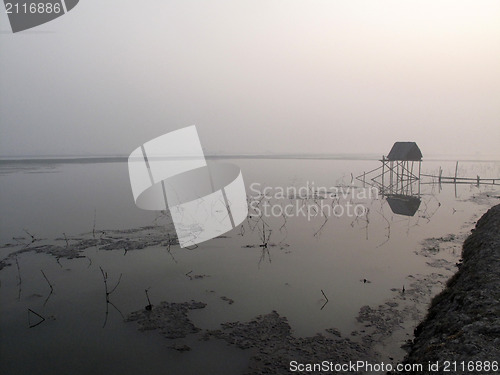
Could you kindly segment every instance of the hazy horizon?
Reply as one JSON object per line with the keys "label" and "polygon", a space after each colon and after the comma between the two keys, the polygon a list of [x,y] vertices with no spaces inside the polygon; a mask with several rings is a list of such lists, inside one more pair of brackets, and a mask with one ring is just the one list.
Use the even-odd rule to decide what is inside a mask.
{"label": "hazy horizon", "polygon": [[[217,154],[205,153],[206,159],[215,159],[219,158],[226,159],[281,159],[285,160],[289,159],[334,160],[380,160],[383,154],[385,157],[388,153],[347,153],[295,154],[291,153],[269,154],[244,153],[236,154]],[[68,154],[64,155],[50,154],[45,155],[0,155],[0,161],[21,161],[19,162],[28,161],[59,161],[64,162],[73,160],[80,161],[86,160],[98,162],[117,161],[127,161],[129,156],[124,154],[88,154],[74,155]],[[487,162],[500,162],[500,156],[494,155],[488,155],[446,154],[430,154],[423,157],[422,161],[462,161],[466,162],[470,161]]]}
{"label": "hazy horizon", "polygon": [[395,141],[416,141],[424,155],[465,155],[500,158],[500,1],[422,1],[411,3],[393,0],[375,1],[282,1],[272,0],[240,1],[216,0],[204,2],[178,1],[138,3],[126,0],[111,0],[107,2],[81,1],[71,12],[53,21],[28,31],[12,34],[5,11],[0,12],[0,153],[3,157],[27,155],[127,155],[144,142],[174,130],[195,124],[206,154],[387,154]]}

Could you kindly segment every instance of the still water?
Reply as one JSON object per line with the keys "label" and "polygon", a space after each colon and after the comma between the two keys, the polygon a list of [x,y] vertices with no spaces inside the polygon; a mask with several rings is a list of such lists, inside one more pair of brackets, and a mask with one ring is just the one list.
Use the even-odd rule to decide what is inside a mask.
{"label": "still water", "polygon": [[[90,246],[76,259],[57,258],[44,253],[24,252],[8,259],[11,265],[0,270],[0,374],[138,374],[242,374],[250,354],[215,340],[204,342],[187,337],[184,341],[193,349],[183,354],[167,347],[172,344],[156,332],[139,332],[134,322],[125,323],[123,317],[147,305],[146,288],[153,304],[195,300],[207,303],[207,307],[190,313],[193,323],[203,329],[217,329],[222,322],[245,321],[274,310],[287,317],[295,336],[311,336],[333,326],[347,336],[359,327],[355,317],[363,305],[375,306],[387,300],[408,281],[407,276],[437,272],[419,252],[424,239],[469,231],[474,221],[495,201],[485,195],[499,196],[499,187],[468,184],[438,186],[429,177],[421,181],[418,211],[412,216],[395,214],[383,195],[364,196],[357,194],[364,185],[354,177],[379,166],[376,160],[244,159],[227,160],[241,167],[251,205],[249,217],[242,225],[223,236],[203,243],[194,249],[154,246],[138,250],[103,250]],[[121,230],[163,225],[165,233],[174,231],[164,213],[137,209],[133,201],[126,162],[34,162],[28,160],[21,163],[1,162],[0,169],[1,245],[0,260],[21,249],[35,239],[37,244],[68,244],[97,234],[102,237]],[[500,177],[500,162],[460,162],[460,176]],[[455,162],[427,161],[422,163],[422,173],[437,174],[440,166],[445,177],[455,174]],[[110,297],[116,309],[106,304],[101,268],[107,272],[110,284],[120,283]],[[325,212],[325,206],[364,207],[364,214],[359,217],[337,210],[335,214]],[[460,256],[460,248],[454,247],[437,255],[453,265]],[[331,195],[333,190],[340,187],[352,189],[350,196]],[[47,319],[37,327],[29,328],[36,318],[29,308]],[[268,215],[259,215],[254,209],[269,204]],[[279,208],[290,204],[289,216],[283,215]],[[448,277],[455,269],[443,268],[438,271]],[[313,190],[326,191],[326,195],[311,195]],[[266,197],[256,196],[266,188]],[[235,300],[231,305],[221,296]],[[413,195],[419,188],[412,186]],[[284,197],[279,193],[288,188]]]}

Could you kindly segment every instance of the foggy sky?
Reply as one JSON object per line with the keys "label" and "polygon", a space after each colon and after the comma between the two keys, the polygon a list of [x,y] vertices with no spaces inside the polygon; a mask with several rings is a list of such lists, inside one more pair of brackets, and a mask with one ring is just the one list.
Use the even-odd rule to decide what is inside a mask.
{"label": "foggy sky", "polygon": [[0,155],[127,155],[144,142],[175,129],[196,124],[205,153],[233,154],[326,153],[387,153],[395,141],[416,141],[424,154],[500,155],[500,1],[413,1],[253,0],[249,1],[183,0],[178,1],[82,0],[73,10],[56,20],[28,31],[12,34],[2,4],[0,19]]}

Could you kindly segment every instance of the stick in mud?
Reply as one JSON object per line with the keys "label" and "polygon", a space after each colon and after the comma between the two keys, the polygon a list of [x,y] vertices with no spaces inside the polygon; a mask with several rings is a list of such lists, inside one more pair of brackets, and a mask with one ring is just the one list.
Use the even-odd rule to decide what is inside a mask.
{"label": "stick in mud", "polygon": [[171,238],[169,233],[167,233],[167,242],[162,245],[167,247],[167,251],[174,262],[177,263],[177,261],[171,251],[171,247],[175,242]]}
{"label": "stick in mud", "polygon": [[96,209],[94,209],[93,227],[92,233],[93,237],[93,239],[95,239],[95,235],[96,221]]}
{"label": "stick in mud", "polygon": [[52,291],[53,291],[53,287],[49,280],[45,274],[43,270],[41,270],[41,272],[48,284],[51,290]]}
{"label": "stick in mud", "polygon": [[323,309],[329,301],[326,295],[322,289],[321,288],[321,293],[322,293],[326,300],[326,301],[322,306],[320,310],[324,310]]}
{"label": "stick in mud", "polygon": [[109,292],[107,282],[108,278],[108,274],[101,268],[103,267],[99,267],[101,271],[105,288],[106,300],[106,304],[105,319],[103,324],[103,328],[106,326],[108,318],[109,312],[109,305],[110,305],[116,309],[125,321],[125,318],[121,311],[110,301],[109,297],[116,289],[120,283],[121,282],[122,274],[120,274],[119,278],[115,286]]}
{"label": "stick in mud", "polygon": [[33,235],[25,229],[23,229],[24,232],[30,236],[32,240],[31,239],[31,243],[32,243],[36,242],[36,238],[33,236],[35,235]]}
{"label": "stick in mud", "polygon": [[145,289],[145,293],[148,301],[148,305],[144,307],[146,308],[145,309],[149,311],[152,310],[152,306],[148,293],[149,288],[147,289]]}
{"label": "stick in mud", "polygon": [[[45,318],[41,315],[37,313],[31,309],[28,308],[28,320],[29,328],[33,328],[39,325],[45,321]],[[38,323],[34,324],[31,324],[30,317],[30,312],[34,314],[40,318],[41,319]]]}
{"label": "stick in mud", "polygon": [[41,272],[45,279],[49,285],[50,289],[50,293],[49,294],[45,300],[43,305],[45,308],[45,306],[52,295],[53,293],[53,287],[49,280],[45,274],[43,270],[41,270]]}
{"label": "stick in mud", "polygon": [[19,288],[18,293],[18,301],[20,301],[21,294],[22,290],[22,280],[20,270],[20,268],[17,255],[15,257],[16,267],[17,265],[18,277],[18,284]]}
{"label": "stick in mud", "polygon": [[325,298],[327,302],[329,301],[326,295],[322,289],[321,292]]}

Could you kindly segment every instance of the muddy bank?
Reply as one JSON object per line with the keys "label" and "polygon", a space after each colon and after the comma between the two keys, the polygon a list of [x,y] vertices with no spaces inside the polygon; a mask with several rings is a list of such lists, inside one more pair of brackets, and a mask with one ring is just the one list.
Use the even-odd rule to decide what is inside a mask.
{"label": "muddy bank", "polygon": [[252,353],[245,375],[282,374],[290,374],[291,361],[304,364],[319,363],[326,360],[336,363],[346,363],[354,358],[365,361],[374,361],[375,355],[368,344],[355,342],[348,338],[343,338],[338,330],[332,328],[326,329],[324,333],[319,333],[311,337],[295,337],[286,317],[281,316],[274,311],[268,314],[258,316],[249,322],[232,322],[222,324],[219,330],[206,331],[203,339],[217,338],[224,340],[229,344],[242,349],[249,349]]}
{"label": "muddy bank", "polygon": [[179,351],[188,351],[192,349],[183,340],[189,335],[193,338],[204,341],[214,339],[224,340],[228,344],[244,350],[249,350],[251,354],[245,375],[280,374],[290,374],[290,361],[294,360],[298,363],[319,363],[327,359],[335,363],[346,363],[354,358],[361,360],[374,361],[375,354],[367,343],[357,343],[348,338],[342,337],[339,331],[333,328],[328,329],[311,337],[295,337],[286,317],[281,316],[275,311],[265,315],[260,315],[248,322],[233,322],[223,323],[219,330],[203,330],[195,326],[188,317],[189,310],[205,308],[206,304],[201,302],[192,301],[184,303],[173,303],[163,302],[159,305],[149,310],[144,309],[130,314],[127,321],[135,321],[139,323],[140,330],[158,330],[165,338],[178,340],[173,340],[170,348]]}
{"label": "muddy bank", "polygon": [[17,242],[0,245],[0,249],[12,249],[12,252],[6,257],[0,260],[0,270],[7,266],[11,266],[13,261],[17,256],[27,252],[44,253],[54,256],[58,260],[61,258],[67,259],[84,258],[83,251],[93,247],[99,250],[116,250],[123,251],[125,255],[129,251],[139,250],[150,247],[157,246],[165,247],[170,253],[170,247],[178,244],[178,240],[174,230],[172,228],[159,225],[153,225],[133,229],[115,230],[105,230],[95,231],[77,236],[67,236],[56,238],[50,241],[43,239],[39,239],[27,232],[28,237],[13,238]]}
{"label": "muddy bank", "polygon": [[[492,368],[488,369],[484,366],[485,362],[499,361],[500,355],[500,205],[496,205],[481,217],[472,233],[463,244],[462,261],[459,265],[459,270],[447,283],[447,288],[433,299],[426,318],[415,330],[415,338],[405,359],[406,364],[424,364],[424,373],[431,374],[476,373],[487,374],[499,373]],[[439,370],[430,372],[426,367],[429,362],[434,363],[439,362]],[[448,370],[444,371],[445,361],[453,362]],[[469,361],[474,361],[473,368],[468,368]],[[465,369],[461,368],[461,361],[465,361]],[[482,361],[482,368],[477,367],[478,361]],[[453,364],[456,360],[457,366],[456,371]]]}

